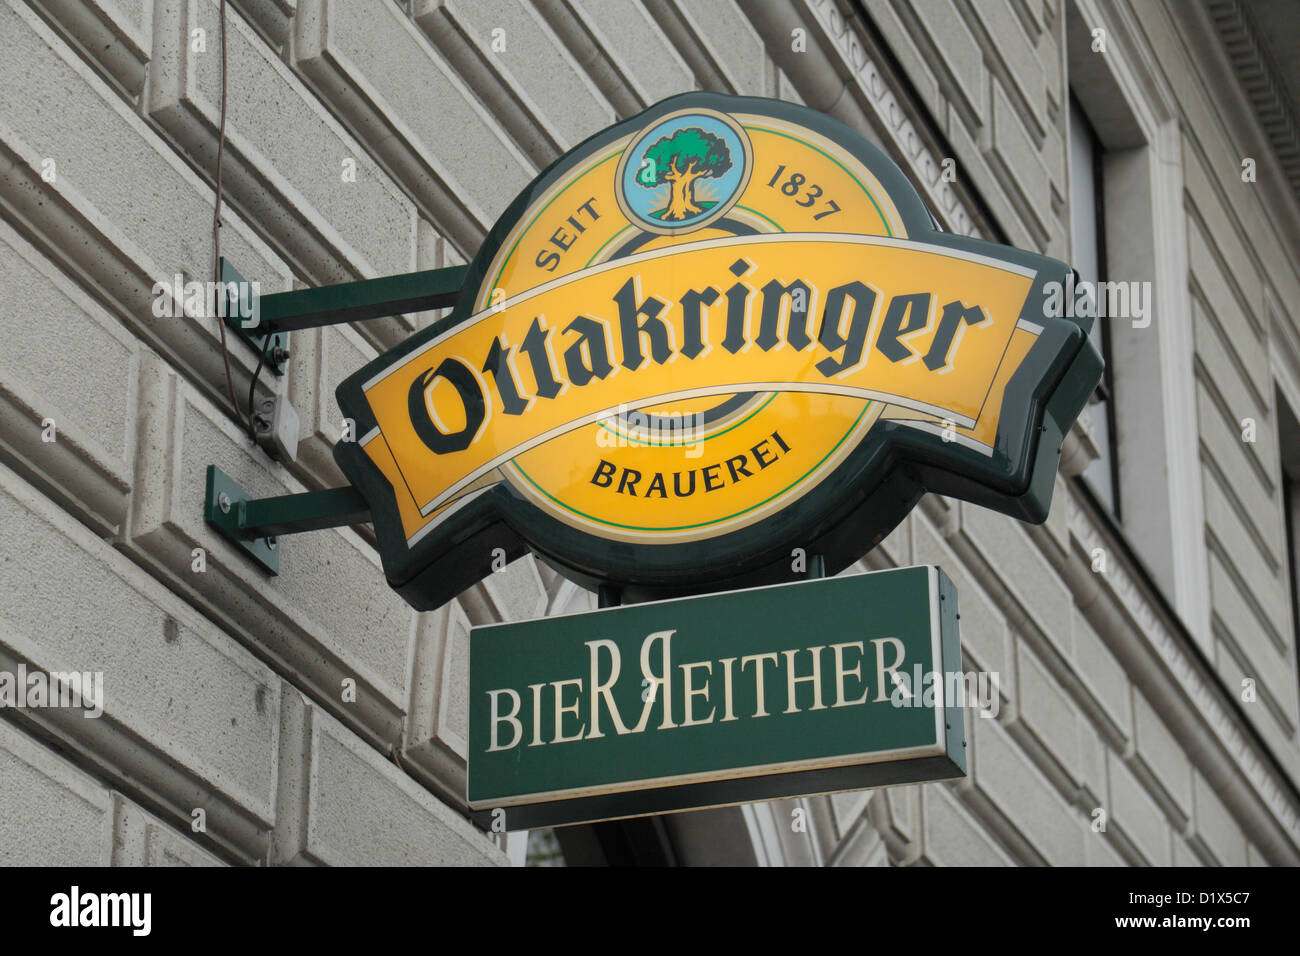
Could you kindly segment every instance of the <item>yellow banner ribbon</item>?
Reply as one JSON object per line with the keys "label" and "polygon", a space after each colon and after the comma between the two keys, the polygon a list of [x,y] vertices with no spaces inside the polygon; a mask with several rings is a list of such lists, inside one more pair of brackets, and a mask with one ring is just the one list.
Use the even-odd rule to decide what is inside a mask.
{"label": "yellow banner ribbon", "polygon": [[381,434],[403,479],[423,516],[443,507],[500,464],[567,431],[624,411],[680,399],[745,392],[822,392],[875,400],[945,419],[965,428],[996,421],[999,409],[987,400],[1032,285],[1033,273],[1014,264],[937,245],[880,237],[812,233],[742,236],[674,246],[610,261],[520,293],[495,292],[496,303],[373,376],[363,387],[378,428],[361,439],[366,446]]}

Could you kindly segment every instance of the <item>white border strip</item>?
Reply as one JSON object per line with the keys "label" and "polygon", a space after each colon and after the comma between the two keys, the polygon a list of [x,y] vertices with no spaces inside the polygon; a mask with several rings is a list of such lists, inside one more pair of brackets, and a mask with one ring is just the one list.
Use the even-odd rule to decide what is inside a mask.
{"label": "white border strip", "polygon": [[[901,419],[887,419],[898,424],[913,428],[937,435],[942,439],[945,429],[941,424],[913,419],[899,418]],[[975,451],[987,457],[991,457],[993,453],[993,448],[968,436],[958,434],[954,432],[951,438],[947,440]]]}

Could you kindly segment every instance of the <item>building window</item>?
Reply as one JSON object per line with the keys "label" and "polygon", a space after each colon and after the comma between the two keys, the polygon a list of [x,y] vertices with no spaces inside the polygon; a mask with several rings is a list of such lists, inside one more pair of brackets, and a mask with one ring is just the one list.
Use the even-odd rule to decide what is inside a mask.
{"label": "building window", "polygon": [[[1102,181],[1102,152],[1099,140],[1076,97],[1071,93],[1069,105],[1069,161],[1072,262],[1081,279],[1095,284],[1104,280],[1106,271]],[[1114,399],[1108,318],[1100,315],[1094,322],[1090,336],[1106,363],[1105,375],[1090,400],[1089,413],[1100,456],[1084,471],[1082,478],[1098,499],[1115,517],[1119,518],[1118,476],[1114,421]]]}

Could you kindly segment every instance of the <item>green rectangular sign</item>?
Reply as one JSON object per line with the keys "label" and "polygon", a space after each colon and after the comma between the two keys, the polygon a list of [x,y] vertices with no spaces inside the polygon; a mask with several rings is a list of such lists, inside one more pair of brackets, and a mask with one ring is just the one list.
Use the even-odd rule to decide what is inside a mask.
{"label": "green rectangular sign", "polygon": [[475,627],[470,638],[470,747],[467,794],[477,820],[513,830],[965,776],[965,742],[962,710],[942,693],[943,676],[960,672],[956,591],[938,567],[919,566],[606,609],[527,622]]}

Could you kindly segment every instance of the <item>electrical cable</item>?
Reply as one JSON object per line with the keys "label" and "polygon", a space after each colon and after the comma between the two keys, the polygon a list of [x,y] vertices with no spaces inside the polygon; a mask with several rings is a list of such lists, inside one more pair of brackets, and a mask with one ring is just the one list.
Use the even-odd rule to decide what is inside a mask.
{"label": "electrical cable", "polygon": [[269,335],[265,346],[262,350],[254,373],[250,380],[248,399],[248,433],[251,441],[256,444],[256,434],[254,426],[254,410],[255,389],[267,357],[267,350],[271,348],[271,341]]}
{"label": "electrical cable", "polygon": [[[216,283],[221,284],[221,273],[220,234],[223,193],[222,165],[226,132],[227,102],[227,79],[226,0],[220,0],[220,42],[221,58],[220,81],[220,117],[215,176],[216,180],[213,224],[214,268]],[[217,322],[219,330],[229,400],[236,419],[242,418],[234,389],[227,338],[226,323],[220,312],[225,310],[218,309]],[[251,397],[247,422],[250,436],[253,432],[252,417]],[[223,289],[218,293],[225,295]]]}

